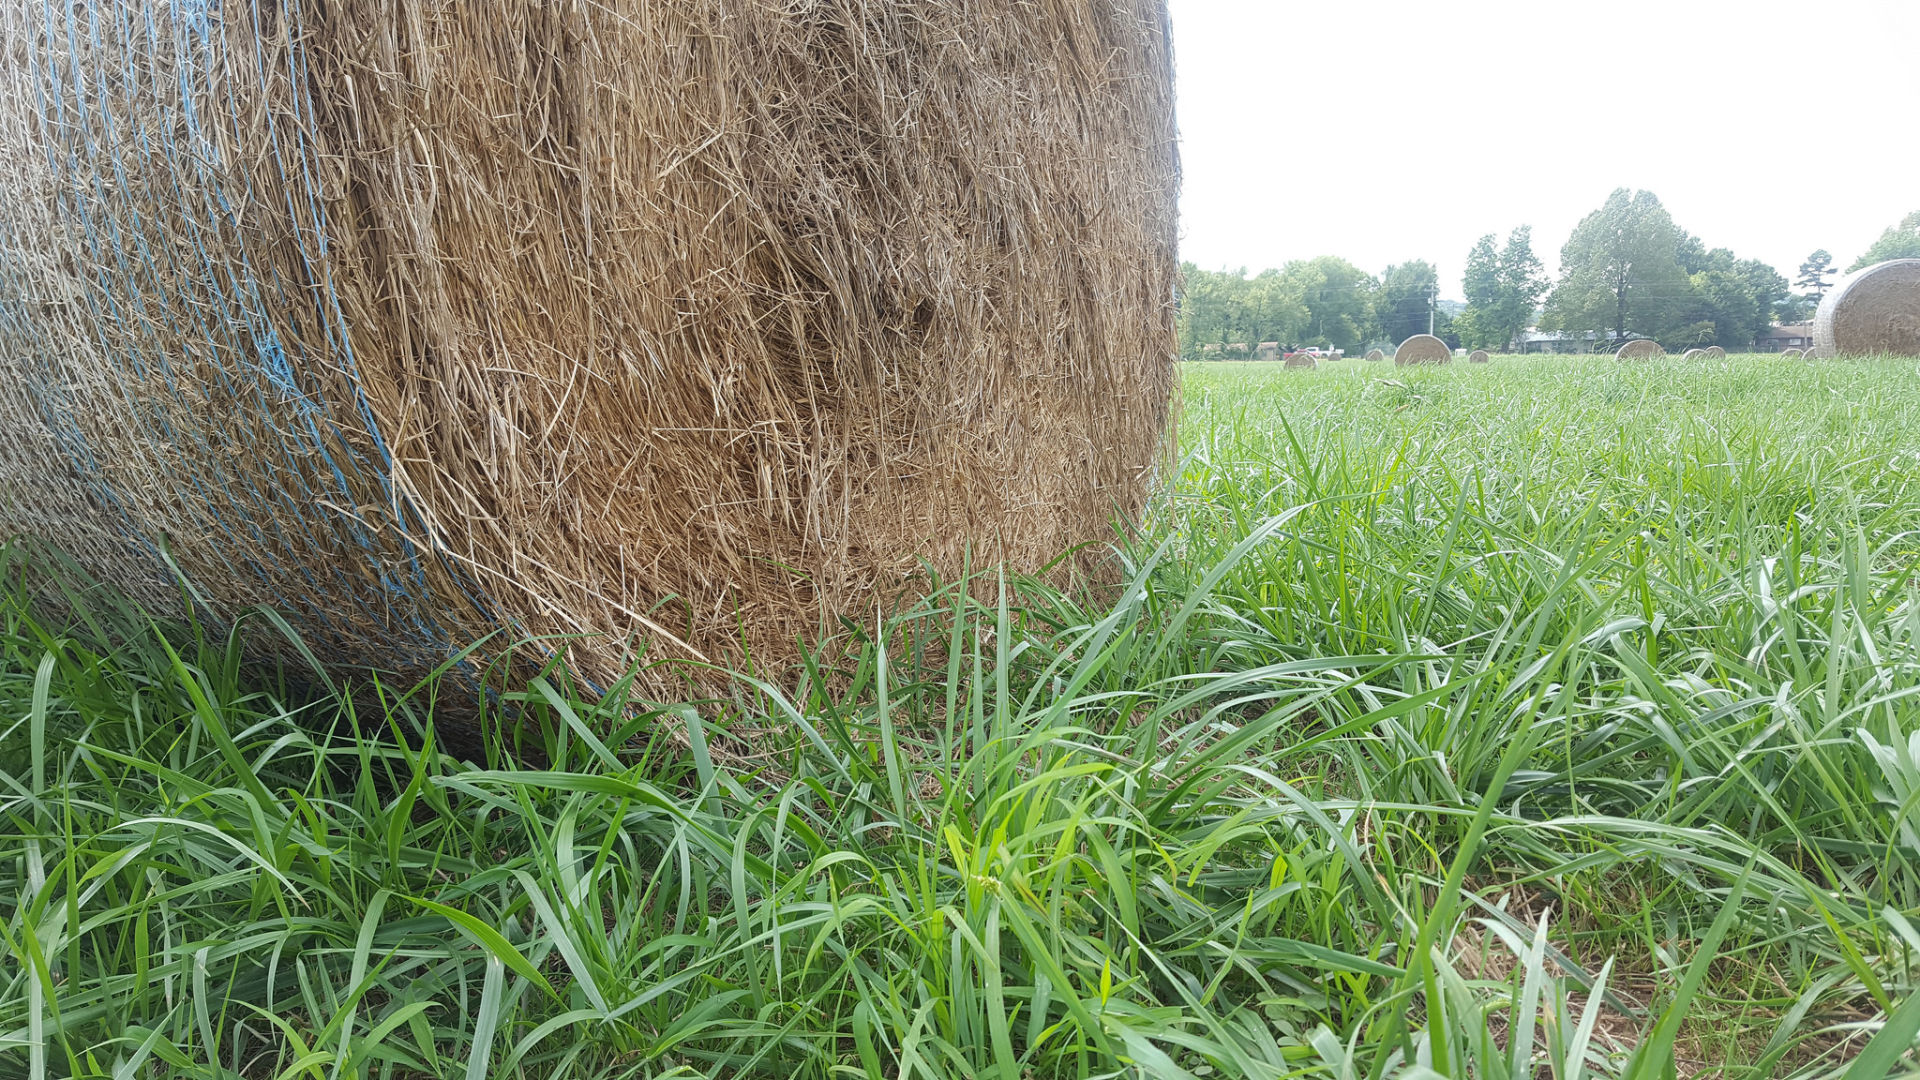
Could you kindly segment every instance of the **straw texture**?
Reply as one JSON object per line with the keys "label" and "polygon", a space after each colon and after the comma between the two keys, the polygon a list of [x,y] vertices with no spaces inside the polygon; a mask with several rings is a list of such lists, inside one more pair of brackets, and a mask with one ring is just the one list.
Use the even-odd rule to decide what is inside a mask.
{"label": "straw texture", "polygon": [[1162,0],[1023,5],[996,0],[687,0],[560,5],[524,0],[441,6],[417,0],[43,4],[0,0],[0,533],[46,537],[149,604],[173,598],[164,551],[224,617],[256,603],[283,609],[328,659],[419,670],[478,636],[586,635],[567,646],[588,679],[610,679],[637,655],[720,661],[777,659],[834,612],[870,613],[925,561],[946,571],[1003,558],[1031,570],[1139,508],[1168,445],[1173,389],[1176,185],[1169,46]]}
{"label": "straw texture", "polygon": [[1396,367],[1422,364],[1444,364],[1451,363],[1453,356],[1451,348],[1442,340],[1435,336],[1422,334],[1410,337],[1399,345],[1394,356]]}
{"label": "straw texture", "polygon": [[1621,361],[1653,358],[1667,355],[1663,347],[1651,339],[1640,339],[1624,343],[1615,353],[1615,359]]}
{"label": "straw texture", "polygon": [[1814,347],[1808,353],[1824,356],[1877,355],[1882,354],[1920,356],[1920,259],[1904,259],[1879,263],[1862,269],[1842,279],[1824,298],[1816,313],[1813,327]]}
{"label": "straw texture", "polygon": [[1468,362],[1473,363],[1489,363],[1491,358],[1489,353],[1484,350],[1474,350],[1468,356]]}

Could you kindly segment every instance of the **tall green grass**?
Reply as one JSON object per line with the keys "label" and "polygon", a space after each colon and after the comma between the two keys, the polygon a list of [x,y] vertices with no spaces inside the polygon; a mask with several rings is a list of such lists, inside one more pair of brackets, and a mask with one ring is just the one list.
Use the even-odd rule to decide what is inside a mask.
{"label": "tall green grass", "polygon": [[[1915,553],[1920,550],[1920,375],[1906,362],[1803,364],[1739,357],[1703,364],[1521,359],[1457,370],[1189,368],[1182,468],[1144,530],[1117,542],[1129,584],[1098,602],[1028,582],[952,581],[898,616],[818,645],[805,671],[744,676],[728,700],[669,706],[579,693],[559,668],[501,697],[533,752],[469,762],[438,749],[429,688],[287,683],[249,668],[233,635],[148,623],[37,556],[8,552],[0,583],[0,1075],[258,1077],[1587,1077],[1920,1076],[1920,732]],[[84,618],[35,617],[28,594],[51,574],[77,591]]]}

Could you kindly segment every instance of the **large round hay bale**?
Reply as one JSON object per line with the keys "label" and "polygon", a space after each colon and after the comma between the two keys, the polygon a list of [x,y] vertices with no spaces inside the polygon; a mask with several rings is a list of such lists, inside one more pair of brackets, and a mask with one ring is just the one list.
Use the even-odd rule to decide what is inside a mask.
{"label": "large round hay bale", "polygon": [[1438,337],[1423,334],[1410,337],[1400,344],[1394,356],[1394,363],[1398,366],[1425,364],[1442,364],[1451,363],[1453,356],[1452,350]]}
{"label": "large round hay bale", "polygon": [[1798,359],[1804,356],[1803,350],[1795,348],[1789,348],[1782,351],[1781,356],[1784,359]]}
{"label": "large round hay bale", "polygon": [[[147,605],[177,601],[162,546],[221,617],[261,604],[283,610],[326,660],[421,672],[495,630],[570,650],[579,674],[605,686],[636,658],[779,662],[838,611],[869,618],[927,563],[944,575],[999,559],[1033,571],[1139,507],[1168,447],[1173,379],[1177,164],[1165,0],[1058,5],[879,2],[550,4],[528,0],[395,11],[372,0],[154,4],[139,13],[47,18],[28,0],[0,1],[0,535],[44,537]],[[642,684],[680,685],[663,669]]]}
{"label": "large round hay bale", "polygon": [[1644,359],[1666,355],[1665,351],[1658,343],[1648,339],[1641,339],[1625,343],[1615,353],[1615,360],[1625,360]]}
{"label": "large round hay bale", "polygon": [[1814,348],[1808,352],[1824,356],[1902,355],[1920,357],[1920,259],[1899,259],[1872,265],[1843,278],[1828,292],[1816,312],[1813,329]]}
{"label": "large round hay bale", "polygon": [[1316,357],[1307,353],[1294,353],[1286,356],[1284,360],[1284,367],[1290,369],[1313,369],[1317,367]]}
{"label": "large round hay bale", "polygon": [[1726,358],[1727,354],[1725,348],[1715,345],[1702,350],[1702,354],[1703,358],[1716,360]]}
{"label": "large round hay bale", "polygon": [[1369,362],[1376,361],[1381,361],[1386,359],[1386,355],[1380,348],[1374,348],[1364,355],[1364,359]]}
{"label": "large round hay bale", "polygon": [[1490,362],[1490,354],[1484,350],[1474,350],[1469,355],[1467,360],[1471,363],[1486,363]]}
{"label": "large round hay bale", "polygon": [[1701,358],[1705,355],[1705,351],[1699,348],[1688,348],[1682,355],[1682,360],[1693,360]]}

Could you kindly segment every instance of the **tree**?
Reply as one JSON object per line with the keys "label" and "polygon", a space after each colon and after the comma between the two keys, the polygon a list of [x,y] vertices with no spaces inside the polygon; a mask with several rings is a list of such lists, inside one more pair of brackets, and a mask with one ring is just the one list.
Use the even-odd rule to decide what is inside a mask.
{"label": "tree", "polygon": [[1652,192],[1618,189],[1610,195],[1604,206],[1579,222],[1562,251],[1562,277],[1548,297],[1541,327],[1577,332],[1600,331],[1620,342],[1629,332],[1657,338],[1678,328],[1683,312],[1693,298],[1691,282],[1677,258],[1684,236]]}
{"label": "tree", "polygon": [[1468,305],[1455,324],[1465,348],[1505,349],[1533,319],[1534,312],[1548,286],[1542,263],[1531,249],[1529,225],[1514,229],[1503,248],[1496,249],[1494,233],[1482,237],[1469,254],[1463,283]]}
{"label": "tree", "polygon": [[1377,283],[1370,276],[1346,260],[1331,255],[1287,264],[1280,276],[1286,288],[1300,296],[1307,310],[1307,322],[1301,341],[1305,344],[1328,346],[1351,351],[1366,339],[1373,327],[1373,293]]}
{"label": "tree", "polygon": [[1920,210],[1902,219],[1898,225],[1887,229],[1877,241],[1853,264],[1847,269],[1850,273],[1878,263],[1895,259],[1920,258]]}
{"label": "tree", "polygon": [[1427,333],[1431,322],[1437,324],[1438,319],[1432,305],[1439,288],[1437,269],[1424,260],[1414,260],[1388,267],[1382,276],[1380,288],[1375,299],[1375,316],[1381,331],[1389,342],[1397,344],[1417,334]]}
{"label": "tree", "polygon": [[1831,287],[1831,283],[1825,280],[1833,261],[1832,255],[1823,249],[1817,249],[1799,267],[1800,277],[1793,283],[1811,294],[1816,303],[1823,297],[1826,290]]}
{"label": "tree", "polygon": [[1182,265],[1183,283],[1179,299],[1178,330],[1182,355],[1193,357],[1201,355],[1203,345],[1295,340],[1303,333],[1307,318],[1305,303],[1276,270],[1266,270],[1249,279],[1245,270],[1209,272],[1188,263]]}
{"label": "tree", "polygon": [[1786,279],[1764,261],[1739,259],[1727,248],[1707,249],[1699,239],[1684,234],[1676,252],[1682,268],[1690,273],[1691,302],[1661,340],[1672,348],[1717,345],[1745,349],[1768,330],[1778,309],[1792,299]]}

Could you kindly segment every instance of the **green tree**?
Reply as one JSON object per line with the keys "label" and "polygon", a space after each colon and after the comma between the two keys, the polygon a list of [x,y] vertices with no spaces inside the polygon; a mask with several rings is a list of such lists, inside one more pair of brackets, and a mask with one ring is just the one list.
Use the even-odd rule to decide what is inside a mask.
{"label": "green tree", "polygon": [[1826,280],[1833,262],[1833,257],[1825,249],[1817,249],[1799,267],[1799,278],[1793,283],[1807,292],[1817,303],[1832,284]]}
{"label": "green tree", "polygon": [[1374,324],[1373,294],[1377,285],[1373,278],[1346,260],[1331,255],[1287,264],[1280,276],[1289,291],[1296,292],[1306,306],[1307,322],[1299,343],[1332,347],[1352,351],[1369,336]]}
{"label": "green tree", "polygon": [[1702,347],[1715,344],[1731,348],[1747,348],[1769,328],[1777,312],[1792,299],[1786,279],[1770,266],[1758,260],[1742,260],[1726,247],[1709,249],[1697,238],[1684,234],[1676,252],[1683,269],[1688,272],[1692,293],[1688,307],[1661,341],[1671,347]]}
{"label": "green tree", "polygon": [[1629,333],[1658,338],[1677,329],[1693,297],[1690,279],[1678,261],[1683,234],[1652,192],[1618,189],[1610,195],[1604,206],[1579,222],[1563,249],[1561,278],[1548,297],[1541,327],[1575,332],[1598,331],[1620,341]]}
{"label": "green tree", "polygon": [[1470,252],[1463,281],[1468,306],[1455,323],[1463,346],[1471,348],[1505,349],[1533,319],[1534,312],[1549,285],[1542,264],[1531,248],[1531,227],[1522,226],[1512,231],[1503,247],[1496,248],[1496,235],[1484,235]]}
{"label": "green tree", "polygon": [[1389,342],[1396,344],[1414,335],[1428,332],[1430,320],[1437,325],[1438,317],[1431,307],[1439,289],[1438,273],[1434,266],[1423,260],[1414,260],[1388,267],[1381,277],[1381,284],[1375,300],[1375,314],[1381,332]]}
{"label": "green tree", "polygon": [[1180,295],[1177,325],[1182,355],[1193,358],[1203,354],[1203,345],[1295,340],[1304,332],[1307,310],[1298,292],[1277,270],[1266,270],[1249,279],[1246,270],[1207,272],[1189,263],[1183,265],[1183,284]]}
{"label": "green tree", "polygon": [[1882,235],[1847,271],[1852,272],[1882,262],[1897,259],[1920,258],[1920,210],[1902,219],[1897,226],[1888,228]]}

